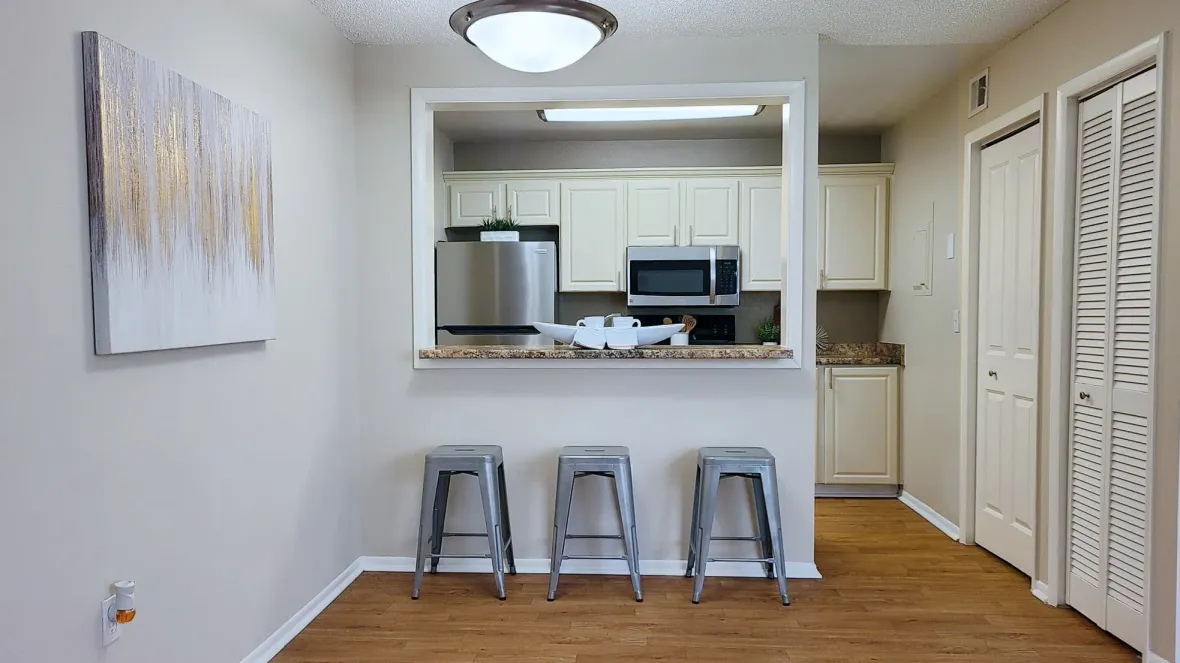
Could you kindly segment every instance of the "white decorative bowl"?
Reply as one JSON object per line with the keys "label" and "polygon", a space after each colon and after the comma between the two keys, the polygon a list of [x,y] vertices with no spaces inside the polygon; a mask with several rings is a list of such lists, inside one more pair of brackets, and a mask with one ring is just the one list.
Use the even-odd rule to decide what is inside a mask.
{"label": "white decorative bowl", "polygon": [[556,341],[567,345],[572,344],[574,336],[579,327],[567,325],[554,324],[550,323],[535,322],[533,325],[541,334]]}
{"label": "white decorative bowl", "polygon": [[[680,332],[683,328],[683,324],[673,324],[648,327],[631,328],[636,333],[638,346],[642,346],[655,344],[668,339],[674,334]],[[536,322],[532,324],[542,335],[564,344],[572,344],[574,336],[579,327],[557,324]]]}
{"label": "white decorative bowl", "polygon": [[635,328],[638,338],[638,346],[652,345],[671,338],[674,334],[679,333],[684,328],[684,324],[671,324],[669,325],[660,325],[656,326]]}

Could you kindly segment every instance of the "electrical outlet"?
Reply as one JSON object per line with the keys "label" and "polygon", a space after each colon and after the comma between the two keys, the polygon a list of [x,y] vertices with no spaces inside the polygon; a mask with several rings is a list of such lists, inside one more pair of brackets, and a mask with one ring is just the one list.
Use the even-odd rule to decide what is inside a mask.
{"label": "electrical outlet", "polygon": [[953,332],[957,334],[960,333],[960,311],[957,309],[953,311]]}
{"label": "electrical outlet", "polygon": [[113,619],[115,612],[114,606],[116,597],[113,595],[102,601],[101,608],[101,617],[102,643],[104,647],[108,647],[121,637],[121,625]]}
{"label": "electrical outlet", "polygon": [[955,240],[955,233],[948,234],[946,240],[946,259],[954,259],[956,247]]}

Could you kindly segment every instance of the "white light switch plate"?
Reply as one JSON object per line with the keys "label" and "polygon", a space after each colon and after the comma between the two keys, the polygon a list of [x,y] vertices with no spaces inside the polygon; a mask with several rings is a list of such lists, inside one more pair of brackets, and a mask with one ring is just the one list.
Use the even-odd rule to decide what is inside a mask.
{"label": "white light switch plate", "polygon": [[958,309],[953,311],[953,330],[955,334],[960,333],[960,313]]}
{"label": "white light switch plate", "polygon": [[121,636],[121,625],[108,617],[114,613],[115,596],[113,595],[102,601],[101,608],[102,645],[107,648]]}
{"label": "white light switch plate", "polygon": [[955,257],[956,246],[955,243],[955,234],[953,232],[947,235],[946,246],[946,255],[947,259],[954,259]]}

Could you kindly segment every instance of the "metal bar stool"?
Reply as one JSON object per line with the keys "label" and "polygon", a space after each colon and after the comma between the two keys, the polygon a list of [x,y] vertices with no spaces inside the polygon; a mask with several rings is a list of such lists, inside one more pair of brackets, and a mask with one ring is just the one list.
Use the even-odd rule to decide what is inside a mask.
{"label": "metal bar stool", "polygon": [[[689,547],[685,577],[694,577],[693,604],[699,603],[704,584],[707,561],[763,563],[768,578],[776,578],[783,606],[790,605],[785,574],[785,560],[774,456],[764,448],[752,447],[704,447],[699,449]],[[739,477],[751,479],[751,490],[756,512],[757,537],[711,537],[711,531],[715,516],[718,489],[721,479]],[[756,541],[760,544],[761,558],[709,558],[709,543],[716,540],[737,541]]]}
{"label": "metal bar stool", "polygon": [[[638,561],[639,555],[635,519],[634,498],[629,451],[625,446],[586,447],[577,446],[562,447],[558,461],[558,468],[548,600],[554,601],[562,562],[568,559],[625,559],[628,564],[635,600],[642,603]],[[616,490],[618,511],[622,535],[567,534],[569,518],[575,479],[587,476],[612,477]],[[565,555],[565,544],[568,539],[620,539],[624,542],[625,556],[592,555]]]}
{"label": "metal bar stool", "polygon": [[[502,447],[493,445],[457,446],[438,446],[426,455],[423,483],[423,491],[412,598],[417,600],[422,582],[426,559],[430,558],[431,574],[437,573],[439,558],[490,558],[499,600],[505,600],[504,568],[506,556],[509,574],[516,575],[504,475]],[[478,478],[486,527],[485,533],[456,533],[443,531],[451,477],[455,475],[471,475]],[[447,537],[486,537],[489,543],[489,554],[442,554],[442,540]]]}

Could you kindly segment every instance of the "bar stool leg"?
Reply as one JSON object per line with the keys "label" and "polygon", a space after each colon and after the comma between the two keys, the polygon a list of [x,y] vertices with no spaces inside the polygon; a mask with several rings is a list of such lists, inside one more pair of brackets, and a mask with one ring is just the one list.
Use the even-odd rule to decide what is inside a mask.
{"label": "bar stool leg", "polygon": [[770,535],[773,549],[775,564],[775,574],[781,599],[784,606],[790,605],[785,574],[785,556],[779,502],[778,487],[775,467],[771,465],[761,471],[761,479]]}
{"label": "bar stool leg", "polygon": [[445,522],[445,516],[448,502],[451,473],[447,472],[440,472],[437,484],[437,492],[434,500],[433,521],[431,543],[430,574],[437,574],[439,562],[438,556],[441,552]]}
{"label": "bar stool leg", "polygon": [[501,514],[503,525],[503,533],[506,544],[506,551],[508,570],[511,575],[517,575],[514,554],[514,544],[510,522],[504,467],[502,463],[497,467],[497,475],[499,487],[499,499],[501,510]]}
{"label": "bar stool leg", "polygon": [[639,562],[639,551],[637,537],[633,486],[630,465],[628,461],[620,464],[613,478],[618,498],[618,504],[629,570],[636,602],[642,602],[642,595]]}
{"label": "bar stool leg", "polygon": [[499,490],[496,479],[496,468],[489,463],[481,468],[478,473],[490,551],[490,557],[494,576],[497,595],[500,600],[506,600],[504,575],[503,544],[502,531],[500,519]]}
{"label": "bar stool leg", "polygon": [[426,553],[430,544],[429,534],[433,529],[433,512],[439,479],[439,472],[427,462],[424,471],[422,500],[419,531],[416,554],[415,574],[412,591],[412,599],[418,599],[426,560]]}
{"label": "bar stool leg", "polygon": [[689,531],[689,541],[686,570],[685,575],[686,578],[693,576],[694,566],[696,560],[697,544],[696,534],[698,529],[699,523],[701,484],[702,477],[700,464],[698,463],[694,485],[694,492],[692,508],[691,523]]}
{"label": "bar stool leg", "polygon": [[556,492],[554,516],[554,529],[552,550],[551,567],[547,600],[551,601],[555,598],[565,546],[574,484],[574,470],[569,466],[559,462]]}
{"label": "bar stool leg", "polygon": [[[773,550],[767,518],[766,505],[763,483],[760,476],[755,476],[749,481],[755,508],[757,534],[759,539],[759,550],[763,559],[771,559],[773,555]],[[766,561],[763,565],[768,580],[774,578],[774,564]]]}
{"label": "bar stool leg", "polygon": [[706,568],[709,554],[711,531],[715,515],[718,489],[720,478],[720,472],[717,468],[703,467],[702,472],[699,524],[696,530],[697,548],[697,555],[692,602],[695,604],[699,603],[705,579]]}

